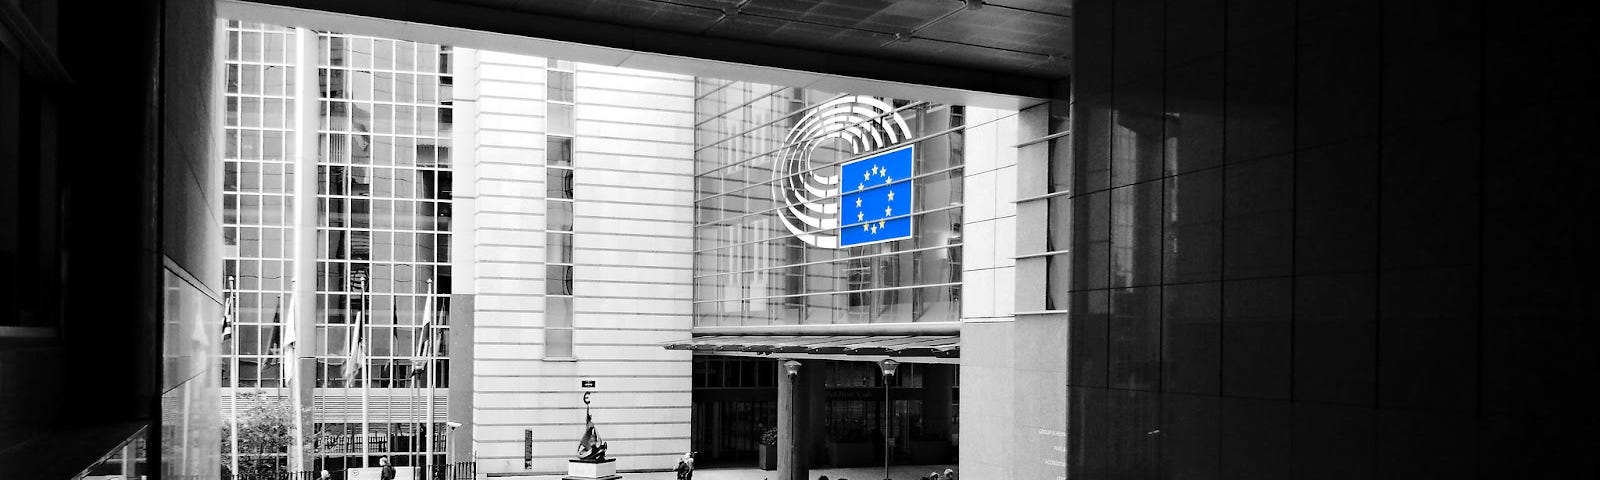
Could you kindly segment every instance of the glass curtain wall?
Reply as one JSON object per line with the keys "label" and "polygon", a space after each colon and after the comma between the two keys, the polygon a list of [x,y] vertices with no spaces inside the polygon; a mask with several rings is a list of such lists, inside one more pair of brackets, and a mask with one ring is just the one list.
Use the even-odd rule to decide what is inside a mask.
{"label": "glass curtain wall", "polygon": [[[226,293],[236,300],[234,336],[224,346],[222,385],[231,386],[235,376],[241,388],[281,388],[282,370],[278,356],[292,277],[292,224],[294,204],[295,145],[292,134],[297,125],[293,95],[296,75],[293,47],[297,35],[291,28],[230,20],[226,26],[224,105],[224,226]],[[230,355],[238,356],[238,372],[231,371]]]}
{"label": "glass curtain wall", "polygon": [[[755,83],[702,79],[697,82],[696,131],[695,321],[697,326],[735,326],[958,321],[960,316],[961,244],[964,128],[962,106],[878,98],[892,113],[873,116],[860,122],[885,122],[897,115],[907,123],[904,138],[892,138],[890,149],[914,143],[913,236],[909,239],[841,248],[813,245],[801,237],[809,235],[838,236],[838,227],[807,228],[797,233],[784,224],[786,178],[798,173],[837,177],[840,164],[884,149],[865,152],[843,139],[824,139],[797,147],[809,156],[809,166],[797,173],[780,159],[793,152],[790,133],[808,117],[826,115],[835,107],[819,108],[846,95]],[[838,193],[817,197],[820,202],[838,202]]]}
{"label": "glass curtain wall", "polygon": [[[412,404],[424,402],[420,388],[430,384],[417,370],[419,359],[434,361],[427,371],[436,390],[448,387],[448,324],[451,286],[450,225],[452,213],[450,47],[413,42],[333,33],[318,33],[319,120],[318,130],[317,387],[393,388],[391,395],[412,394]],[[373,455],[418,450],[421,425],[385,416],[371,417],[368,440]],[[350,382],[342,375],[342,365],[349,357],[348,336],[352,334],[358,312],[367,320],[368,369]],[[438,357],[418,351],[427,314],[431,314]],[[350,430],[350,425],[327,424],[328,431]],[[425,313],[430,289],[435,308]],[[409,456],[396,456],[397,463],[409,464]],[[421,407],[406,415],[421,418]]]}
{"label": "glass curtain wall", "polygon": [[[318,468],[361,466],[360,408],[372,409],[367,441],[373,456],[420,450],[422,427],[409,419],[422,417],[423,407],[396,414],[384,398],[406,398],[419,406],[425,401],[419,388],[429,383],[416,371],[418,357],[433,359],[432,384],[440,392],[449,386],[448,344],[451,273],[449,253],[452,208],[450,47],[334,33],[318,33],[315,58],[297,59],[295,28],[228,20],[225,29],[224,217],[226,294],[236,302],[234,336],[224,345],[223,384],[287,395],[278,358],[292,291],[294,216],[297,193],[317,203],[315,333],[302,332],[301,342],[316,354],[315,386],[342,398],[340,414],[356,423],[317,423]],[[296,192],[297,128],[316,132],[316,193]],[[368,369],[349,382],[342,374],[356,312],[367,318]],[[317,125],[298,125],[296,106],[297,71],[317,69]],[[418,349],[431,281],[434,303],[432,322],[437,348],[432,354]],[[362,385],[378,390],[370,407],[360,405]],[[441,445],[446,428],[437,424],[435,443]],[[398,464],[409,464],[412,456],[394,455]]]}

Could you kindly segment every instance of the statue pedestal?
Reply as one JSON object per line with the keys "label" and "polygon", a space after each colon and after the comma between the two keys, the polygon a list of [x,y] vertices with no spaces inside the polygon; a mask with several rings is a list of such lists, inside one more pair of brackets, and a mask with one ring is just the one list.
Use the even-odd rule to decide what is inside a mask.
{"label": "statue pedestal", "polygon": [[566,480],[610,480],[622,478],[616,474],[616,458],[597,461],[593,461],[574,459],[568,461],[569,465],[568,475],[562,478]]}

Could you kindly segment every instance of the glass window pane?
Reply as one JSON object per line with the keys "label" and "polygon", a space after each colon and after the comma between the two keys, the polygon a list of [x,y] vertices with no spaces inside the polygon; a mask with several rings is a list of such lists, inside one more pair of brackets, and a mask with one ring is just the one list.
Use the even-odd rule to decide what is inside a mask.
{"label": "glass window pane", "polygon": [[573,354],[572,339],[573,330],[567,329],[546,329],[545,334],[546,350],[545,354],[546,358],[571,358]]}
{"label": "glass window pane", "polygon": [[547,136],[547,149],[546,154],[547,165],[552,166],[563,166],[570,167],[572,164],[572,138],[568,137],[554,136]]}
{"label": "glass window pane", "polygon": [[286,95],[290,93],[289,87],[292,77],[287,76],[287,67],[276,65],[265,66],[263,83],[265,95]]}
{"label": "glass window pane", "polygon": [[572,266],[566,265],[547,265],[546,269],[547,273],[545,280],[546,284],[546,293],[549,295],[573,295],[572,274]]}
{"label": "glass window pane", "polygon": [[554,328],[558,328],[571,327],[573,314],[572,309],[572,297],[548,296],[546,299],[546,326]]}
{"label": "glass window pane", "polygon": [[241,57],[242,61],[257,62],[261,61],[262,33],[258,32],[242,32]]}
{"label": "glass window pane", "polygon": [[568,199],[573,198],[573,170],[564,168],[547,168],[547,198]]}
{"label": "glass window pane", "polygon": [[549,101],[568,102],[573,102],[573,73],[569,72],[553,71],[549,71],[548,80]]}
{"label": "glass window pane", "polygon": [[568,104],[550,103],[546,103],[548,112],[547,122],[547,133],[562,135],[573,135],[573,106]]}
{"label": "glass window pane", "polygon": [[1046,310],[1064,310],[1068,308],[1069,302],[1069,291],[1072,262],[1069,253],[1046,257]]}
{"label": "glass window pane", "polygon": [[572,235],[567,233],[547,233],[546,256],[547,263],[564,264],[568,264],[572,263]]}
{"label": "glass window pane", "polygon": [[1048,160],[1047,166],[1049,174],[1050,192],[1061,192],[1069,190],[1072,183],[1072,174],[1070,162],[1071,141],[1069,136],[1063,136],[1049,141]]}
{"label": "glass window pane", "polygon": [[560,231],[571,231],[573,228],[573,220],[572,203],[564,201],[547,201],[547,230]]}

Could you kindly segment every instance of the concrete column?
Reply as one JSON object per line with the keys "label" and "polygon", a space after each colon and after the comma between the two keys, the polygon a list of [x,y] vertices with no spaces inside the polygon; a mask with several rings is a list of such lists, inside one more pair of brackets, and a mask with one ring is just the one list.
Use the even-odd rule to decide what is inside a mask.
{"label": "concrete column", "polygon": [[924,373],[921,399],[925,433],[943,438],[947,437],[951,429],[950,419],[953,396],[953,389],[954,366],[939,364],[920,364]]}
{"label": "concrete column", "polygon": [[826,451],[824,441],[827,437],[825,429],[826,411],[826,393],[824,365],[826,361],[811,361],[806,363],[808,378],[806,391],[808,395],[808,419],[810,436],[808,460],[807,466],[816,466],[821,464]]}
{"label": "concrete column", "polygon": [[810,431],[808,417],[810,399],[809,388],[813,376],[803,365],[795,376],[788,375],[785,365],[786,360],[779,360],[777,364],[778,388],[778,409],[777,420],[778,424],[777,463],[778,480],[806,480],[809,475],[808,455],[810,440]]}
{"label": "concrete column", "polygon": [[137,474],[137,460],[135,456],[137,452],[136,443],[131,441],[122,447],[122,477],[125,479],[136,479],[140,478]]}
{"label": "concrete column", "polygon": [[[314,420],[309,413],[314,405],[314,390],[316,370],[316,272],[318,211],[317,202],[319,146],[316,131],[319,121],[318,99],[320,91],[317,69],[319,43],[316,31],[306,28],[295,28],[295,47],[296,51],[295,106],[297,115],[293,138],[296,143],[293,230],[292,290],[296,337],[295,365],[282,367],[295,369],[290,400],[301,419],[297,429],[304,432],[314,431]],[[298,439],[289,461],[294,471],[312,470],[311,463],[307,458],[308,446]],[[295,438],[304,439],[303,432]]]}

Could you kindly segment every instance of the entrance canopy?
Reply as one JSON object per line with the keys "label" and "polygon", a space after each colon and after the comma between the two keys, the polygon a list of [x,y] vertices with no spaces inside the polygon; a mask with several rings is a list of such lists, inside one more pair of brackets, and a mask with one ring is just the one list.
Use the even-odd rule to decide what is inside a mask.
{"label": "entrance canopy", "polygon": [[664,348],[672,350],[689,350],[707,352],[739,352],[765,354],[858,355],[910,357],[959,358],[960,337],[956,335],[846,336],[813,335],[797,336],[770,335],[710,335],[663,343]]}

